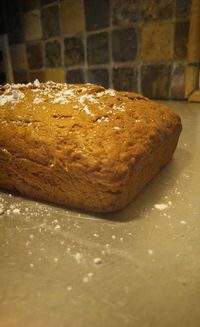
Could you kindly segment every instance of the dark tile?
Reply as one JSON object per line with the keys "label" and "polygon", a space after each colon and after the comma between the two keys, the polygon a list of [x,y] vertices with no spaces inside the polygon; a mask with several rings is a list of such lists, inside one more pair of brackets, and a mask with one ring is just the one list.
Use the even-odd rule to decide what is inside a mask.
{"label": "dark tile", "polygon": [[151,98],[164,99],[168,99],[169,97],[170,78],[171,74],[171,65],[169,64],[163,65],[165,64],[153,64],[151,65],[144,65],[142,66],[141,77],[141,87],[142,93],[146,96]]}
{"label": "dark tile", "polygon": [[143,0],[142,3],[142,16],[144,20],[166,19],[172,18],[173,16],[175,4],[175,1],[173,0]]}
{"label": "dark tile", "polygon": [[14,71],[14,82],[17,83],[27,83],[28,81],[28,75],[27,71]]}
{"label": "dark tile", "polygon": [[55,6],[46,7],[42,9],[42,22],[43,34],[45,39],[56,36],[58,36],[60,32],[59,16],[59,12],[58,7],[57,5],[53,5]]}
{"label": "dark tile", "polygon": [[109,26],[110,12],[109,0],[84,0],[85,8],[85,12],[86,28],[88,31],[100,29],[105,28]]}
{"label": "dark tile", "polygon": [[112,52],[113,60],[116,62],[123,62],[136,59],[138,47],[138,42],[137,33],[135,29],[131,28],[128,29],[125,29],[113,31],[112,34]]}
{"label": "dark tile", "polygon": [[0,72],[0,84],[5,84],[6,82],[6,76],[5,72]]}
{"label": "dark tile", "polygon": [[120,67],[118,68],[114,68],[113,71],[113,84],[114,88],[118,90],[131,91],[138,91],[138,72],[137,68],[131,67]]}
{"label": "dark tile", "polygon": [[191,6],[192,0],[176,0],[176,16],[179,17],[189,17],[190,13]]}
{"label": "dark tile", "polygon": [[68,37],[70,38],[65,38],[64,43],[65,49],[64,58],[65,62],[65,66],[68,67],[83,64],[84,62],[84,53],[83,42],[81,38],[77,37]]}
{"label": "dark tile", "polygon": [[185,77],[185,65],[180,63],[177,63],[176,65],[175,63],[172,71],[171,84],[171,98],[173,99],[180,100],[184,99],[184,95]]}
{"label": "dark tile", "polygon": [[0,66],[2,64],[3,60],[3,52],[4,51],[0,50]]}
{"label": "dark tile", "polygon": [[22,6],[24,11],[27,11],[35,9],[40,7],[40,0],[21,0]]}
{"label": "dark tile", "polygon": [[5,34],[7,32],[6,25],[4,21],[5,20],[0,20],[0,34]]}
{"label": "dark tile", "polygon": [[134,22],[138,21],[140,17],[140,0],[113,0],[112,3],[112,19],[113,25],[125,25]]}
{"label": "dark tile", "polygon": [[106,69],[89,69],[88,72],[88,82],[94,84],[100,85],[105,87],[106,88],[110,87],[109,86],[109,79],[108,70]]}
{"label": "dark tile", "polygon": [[6,4],[5,5],[6,23],[6,28],[8,32],[9,42],[10,44],[14,44],[21,43],[24,41],[24,37],[23,20],[23,12],[22,7],[23,6],[19,5],[18,1],[8,1],[4,3]]}
{"label": "dark tile", "polygon": [[189,35],[189,22],[187,21],[180,21],[175,23],[175,32],[174,51],[174,55],[175,59],[185,59],[187,55],[188,33]]}
{"label": "dark tile", "polygon": [[42,47],[42,43],[38,42],[40,43],[31,44],[27,44],[27,53],[28,65],[29,69],[39,69],[43,67],[43,60]]}
{"label": "dark tile", "polygon": [[41,2],[42,7],[43,6],[54,2],[57,0],[40,0]]}
{"label": "dark tile", "polygon": [[88,36],[87,41],[87,56],[88,64],[92,65],[93,64],[97,64],[108,63],[109,61],[109,54],[108,37],[108,33],[104,32],[104,33],[93,34],[93,35]]}
{"label": "dark tile", "polygon": [[71,70],[67,70],[66,77],[66,82],[69,83],[76,84],[80,84],[85,82],[84,73],[82,69],[75,69]]}
{"label": "dark tile", "polygon": [[5,8],[3,8],[5,7],[1,8],[0,13],[0,34],[2,34],[6,33],[7,29],[6,28],[6,17]]}
{"label": "dark tile", "polygon": [[45,75],[45,71],[33,71],[29,72],[29,82],[33,82],[37,79],[41,82],[45,82],[46,80]]}
{"label": "dark tile", "polygon": [[56,41],[50,41],[45,44],[45,50],[46,66],[49,68],[60,67],[61,65],[61,46],[59,41],[55,40]]}

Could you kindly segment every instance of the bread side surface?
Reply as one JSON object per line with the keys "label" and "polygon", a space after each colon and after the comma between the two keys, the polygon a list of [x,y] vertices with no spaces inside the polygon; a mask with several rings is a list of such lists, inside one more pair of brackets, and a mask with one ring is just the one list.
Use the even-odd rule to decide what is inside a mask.
{"label": "bread side surface", "polygon": [[44,83],[37,82],[32,84],[22,85],[8,85],[0,87],[0,187],[13,191],[17,191],[26,196],[96,212],[109,212],[121,209],[126,206],[151,178],[170,160],[175,149],[181,129],[181,119],[167,107],[159,105],[136,93],[120,92],[110,89],[106,90],[99,86],[88,84],[82,85],[57,84],[52,82]]}

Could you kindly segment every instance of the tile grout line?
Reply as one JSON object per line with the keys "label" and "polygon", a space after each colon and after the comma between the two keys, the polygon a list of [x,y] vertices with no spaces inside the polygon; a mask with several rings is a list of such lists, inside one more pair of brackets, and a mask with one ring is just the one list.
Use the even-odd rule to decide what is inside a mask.
{"label": "tile grout line", "polygon": [[61,14],[61,4],[62,3],[58,2],[59,21],[60,31],[60,43],[61,59],[61,68],[63,69],[64,75],[64,82],[68,81],[67,80],[67,71],[65,66],[64,53],[65,55],[64,39],[63,27],[62,23]]}
{"label": "tile grout line", "polygon": [[84,57],[84,72],[83,70],[84,76],[84,82],[88,82],[88,70],[87,53],[87,41],[86,24],[86,16],[85,9],[84,0],[81,0],[82,7],[83,11],[83,20],[84,24],[83,33],[83,41]]}

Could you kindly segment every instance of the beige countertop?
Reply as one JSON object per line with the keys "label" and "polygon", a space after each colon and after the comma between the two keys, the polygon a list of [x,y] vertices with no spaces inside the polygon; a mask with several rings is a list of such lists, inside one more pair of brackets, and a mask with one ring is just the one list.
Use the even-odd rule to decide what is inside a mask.
{"label": "beige countertop", "polygon": [[200,105],[183,102],[166,102],[170,107],[180,114],[183,124],[183,131],[173,159],[147,187],[137,197],[129,207],[119,213],[96,216],[39,203],[1,192],[0,199],[0,327],[7,327],[60,327],[83,327],[111,326],[150,327],[200,327],[200,177]]}

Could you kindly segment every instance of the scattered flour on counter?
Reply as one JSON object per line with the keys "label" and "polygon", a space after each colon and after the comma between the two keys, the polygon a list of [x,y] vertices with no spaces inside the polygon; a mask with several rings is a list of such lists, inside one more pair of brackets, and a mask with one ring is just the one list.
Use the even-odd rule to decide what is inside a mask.
{"label": "scattered flour on counter", "polygon": [[87,283],[89,279],[88,276],[84,276],[86,277],[83,277],[83,282],[86,283]]}
{"label": "scattered flour on counter", "polygon": [[168,204],[162,203],[160,204],[155,204],[154,207],[155,208],[159,210],[164,210],[168,208]]}
{"label": "scattered flour on counter", "polygon": [[154,253],[155,252],[151,249],[148,249],[148,251],[149,255],[153,255]]}
{"label": "scattered flour on counter", "polygon": [[90,271],[88,274],[88,277],[92,277],[93,275],[92,271],[91,273]]}
{"label": "scattered flour on counter", "polygon": [[74,256],[78,264],[79,263],[82,261],[82,254],[78,252],[74,255]]}
{"label": "scattered flour on counter", "polygon": [[180,224],[186,225],[188,223],[184,220],[182,220],[181,219]]}
{"label": "scattered flour on counter", "polygon": [[86,275],[88,276],[83,277],[83,282],[86,283],[90,280],[89,279],[94,275],[92,274],[94,273],[90,272]]}

